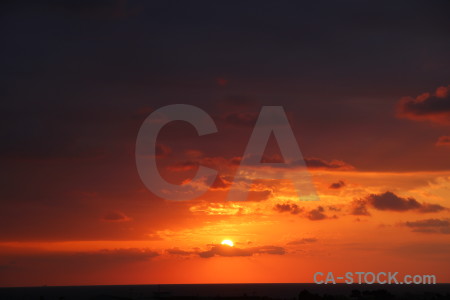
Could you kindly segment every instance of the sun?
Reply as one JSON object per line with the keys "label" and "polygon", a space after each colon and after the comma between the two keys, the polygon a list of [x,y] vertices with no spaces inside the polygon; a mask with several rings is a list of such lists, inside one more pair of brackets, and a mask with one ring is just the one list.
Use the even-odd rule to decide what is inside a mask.
{"label": "sun", "polygon": [[226,245],[231,247],[235,246],[234,245],[233,241],[229,240],[230,239],[226,239],[221,242],[222,245]]}

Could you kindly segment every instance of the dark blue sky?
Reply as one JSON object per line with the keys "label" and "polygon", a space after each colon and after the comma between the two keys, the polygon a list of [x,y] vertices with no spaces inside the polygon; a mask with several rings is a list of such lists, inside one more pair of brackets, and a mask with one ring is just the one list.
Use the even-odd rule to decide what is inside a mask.
{"label": "dark blue sky", "polygon": [[[6,174],[15,173],[17,161],[90,158],[106,155],[115,162],[127,165],[130,172],[134,172],[128,151],[133,147],[139,125],[151,110],[173,102],[198,105],[212,115],[219,123],[220,134],[198,147],[212,155],[233,156],[242,154],[251,128],[243,130],[221,124],[227,114],[249,113],[255,115],[262,105],[282,105],[290,115],[300,146],[306,157],[343,160],[361,170],[414,170],[445,169],[450,167],[447,149],[436,149],[435,142],[440,136],[448,134],[449,127],[397,118],[394,112],[400,97],[417,95],[450,84],[450,38],[449,3],[444,1],[286,1],[281,3],[270,1],[215,2],[209,1],[7,1],[1,3],[1,78],[2,116],[0,133],[2,140],[1,157],[11,169],[6,169]],[[231,149],[220,146],[221,142],[234,138],[235,147]],[[225,79],[226,85],[218,84],[218,79]]]}

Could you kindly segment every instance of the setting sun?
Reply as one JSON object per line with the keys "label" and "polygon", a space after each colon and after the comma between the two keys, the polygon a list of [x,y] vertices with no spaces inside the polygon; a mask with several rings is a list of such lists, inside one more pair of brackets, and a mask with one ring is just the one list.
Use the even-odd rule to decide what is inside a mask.
{"label": "setting sun", "polygon": [[227,245],[231,247],[235,246],[234,245],[233,241],[229,240],[230,239],[226,239],[222,241],[221,244],[223,245]]}

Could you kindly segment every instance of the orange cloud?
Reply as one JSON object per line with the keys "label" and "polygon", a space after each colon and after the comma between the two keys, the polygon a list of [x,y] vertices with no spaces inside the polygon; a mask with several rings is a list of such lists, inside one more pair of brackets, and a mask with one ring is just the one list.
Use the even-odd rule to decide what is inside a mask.
{"label": "orange cloud", "polygon": [[425,93],[420,95],[415,98],[411,97],[405,97],[400,100],[397,105],[397,110],[396,117],[419,121],[428,121],[440,124],[450,125],[450,85],[448,86],[444,86],[437,88],[435,92],[431,94],[429,93]]}

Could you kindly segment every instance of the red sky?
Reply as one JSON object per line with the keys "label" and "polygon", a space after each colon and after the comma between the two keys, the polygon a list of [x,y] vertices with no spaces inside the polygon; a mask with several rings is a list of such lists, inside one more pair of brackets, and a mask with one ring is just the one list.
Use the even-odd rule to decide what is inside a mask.
{"label": "red sky", "polygon": [[[329,4],[326,9],[310,4],[277,6],[269,1],[255,10],[250,4],[200,4],[128,3],[124,5],[76,3],[58,5],[6,5],[0,20],[5,23],[4,72],[1,164],[0,255],[0,286],[115,284],[293,282],[312,282],[314,272],[393,272],[436,275],[438,282],[450,282],[450,158],[449,40],[445,6],[417,3],[407,5]],[[320,199],[314,202],[300,201],[290,180],[254,180],[247,202],[227,201],[227,195],[262,106],[283,106]],[[139,177],[135,161],[136,136],[144,119],[159,107],[178,103],[195,105],[210,114],[219,132],[199,137],[191,125],[177,120],[165,126],[158,137],[157,156],[159,171],[166,180],[177,185],[190,180],[200,164],[217,170],[219,176],[210,190],[201,197],[187,201],[162,200],[146,188]],[[275,139],[270,140],[265,153],[265,162],[281,157]],[[232,248],[220,244],[225,238],[235,242]]]}

